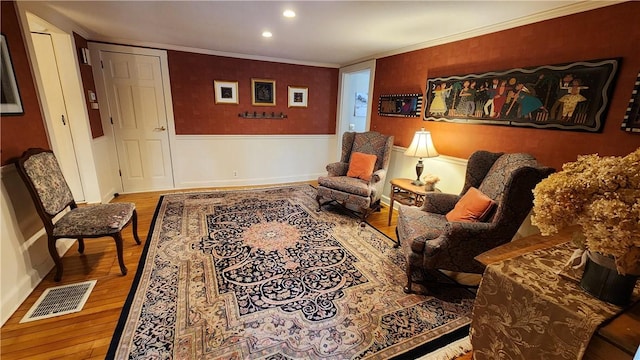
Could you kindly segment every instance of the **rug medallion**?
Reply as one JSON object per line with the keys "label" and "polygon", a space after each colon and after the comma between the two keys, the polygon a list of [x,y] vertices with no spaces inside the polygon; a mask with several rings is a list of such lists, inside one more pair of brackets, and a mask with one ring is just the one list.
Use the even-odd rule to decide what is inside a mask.
{"label": "rug medallion", "polygon": [[404,258],[401,249],[393,249],[393,241],[370,226],[360,227],[359,220],[336,208],[326,207],[320,212],[316,212],[315,189],[306,185],[247,190],[180,193],[161,197],[136,277],[109,351],[108,358],[246,359],[380,359],[393,357],[418,347],[438,346],[445,336],[468,326],[474,296],[466,290],[454,288],[442,289],[429,296],[403,294],[402,288],[405,283]]}

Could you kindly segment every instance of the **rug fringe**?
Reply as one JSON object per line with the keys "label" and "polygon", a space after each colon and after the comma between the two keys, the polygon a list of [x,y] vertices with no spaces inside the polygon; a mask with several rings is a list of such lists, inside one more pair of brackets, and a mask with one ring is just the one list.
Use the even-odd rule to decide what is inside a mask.
{"label": "rug fringe", "polygon": [[470,341],[469,336],[466,336],[446,346],[429,353],[418,358],[417,360],[452,360],[472,350],[472,347]]}

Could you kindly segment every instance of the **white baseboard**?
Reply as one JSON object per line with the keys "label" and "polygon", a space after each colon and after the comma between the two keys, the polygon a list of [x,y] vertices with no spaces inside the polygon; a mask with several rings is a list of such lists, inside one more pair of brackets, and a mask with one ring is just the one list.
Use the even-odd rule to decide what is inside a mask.
{"label": "white baseboard", "polygon": [[210,181],[184,181],[176,185],[176,187],[181,189],[190,188],[222,187],[237,186],[244,186],[267,185],[301,182],[317,180],[319,176],[323,176],[327,173],[320,173],[316,174],[311,174],[296,176],[292,176],[261,178],[237,179],[212,180]]}

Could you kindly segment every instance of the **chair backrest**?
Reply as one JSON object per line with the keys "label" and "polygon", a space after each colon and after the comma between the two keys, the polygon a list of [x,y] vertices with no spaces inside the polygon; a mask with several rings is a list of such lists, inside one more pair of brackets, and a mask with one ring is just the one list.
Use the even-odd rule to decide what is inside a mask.
{"label": "chair backrest", "polygon": [[53,152],[49,150],[39,149],[32,148],[24,152],[16,163],[19,174],[24,181],[35,204],[39,214],[45,224],[45,227],[49,232],[52,228],[52,218],[69,206],[76,207],[71,191],[62,173],[62,171]]}
{"label": "chair backrest", "polygon": [[349,163],[351,153],[356,152],[375,155],[377,156],[376,164],[374,170],[375,171],[382,169],[388,169],[393,145],[394,137],[381,134],[373,131],[359,133],[351,132],[347,132],[343,133],[342,152],[341,162]]}
{"label": "chair backrest", "polygon": [[482,182],[497,159],[505,153],[495,153],[483,150],[480,150],[473,153],[468,159],[465,178],[465,183],[459,196],[463,196],[468,190],[471,187],[479,188]]}
{"label": "chair backrest", "polygon": [[498,204],[493,216],[493,221],[505,221],[517,223],[518,227],[531,209],[533,204],[533,195],[532,191],[536,184],[555,171],[554,169],[540,165],[532,155],[522,153],[502,154],[493,164],[482,181],[478,189]]}

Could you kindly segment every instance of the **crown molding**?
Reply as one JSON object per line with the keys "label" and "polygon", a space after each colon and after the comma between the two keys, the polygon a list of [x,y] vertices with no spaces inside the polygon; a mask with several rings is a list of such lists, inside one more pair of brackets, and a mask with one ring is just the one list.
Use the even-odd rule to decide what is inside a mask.
{"label": "crown molding", "polygon": [[604,1],[584,1],[575,3],[571,3],[565,6],[524,17],[488,26],[465,32],[412,45],[381,53],[354,61],[348,63],[350,64],[372,59],[377,59],[436,46],[463,40],[500,31],[506,30],[543,21],[570,15],[630,1],[631,0],[606,0]]}
{"label": "crown molding", "polygon": [[226,57],[261,61],[300,65],[331,68],[340,68],[339,64],[315,62],[291,59],[279,58],[265,56],[228,52],[182,46],[158,43],[134,41],[123,39],[108,38],[99,36],[97,36],[91,39],[92,42],[112,44],[137,47],[148,48],[163,50],[169,50],[186,52],[200,54]]}

